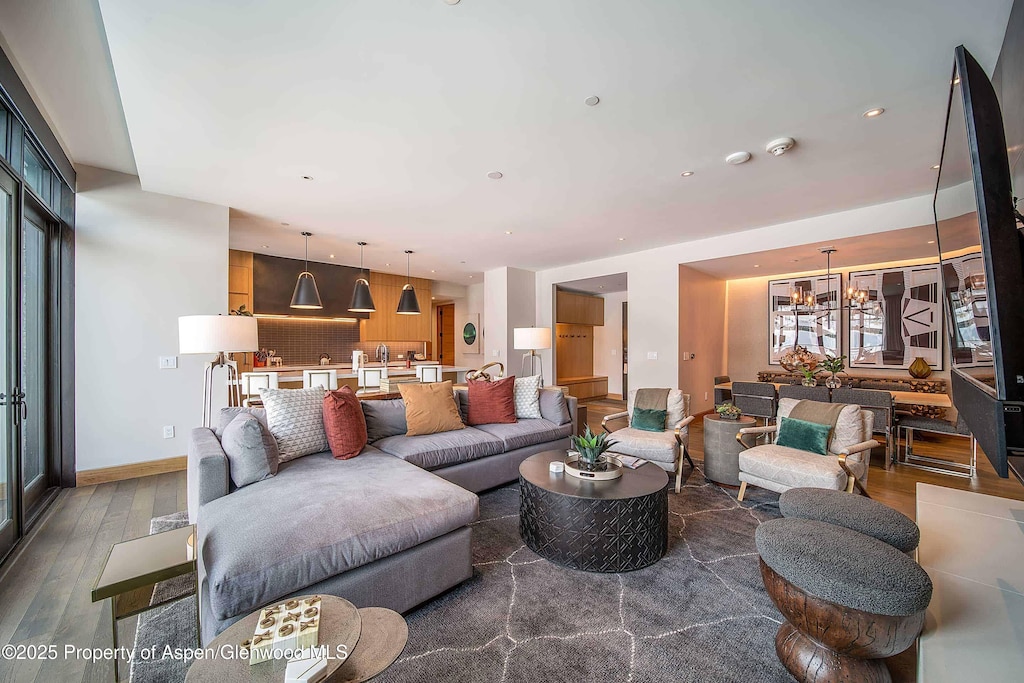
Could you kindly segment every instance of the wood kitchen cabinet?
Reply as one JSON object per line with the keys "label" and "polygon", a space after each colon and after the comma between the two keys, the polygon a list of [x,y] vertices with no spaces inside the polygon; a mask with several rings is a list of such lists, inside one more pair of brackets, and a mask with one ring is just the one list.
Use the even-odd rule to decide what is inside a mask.
{"label": "wood kitchen cabinet", "polygon": [[556,323],[598,326],[604,326],[604,298],[560,290],[558,290],[556,296]]}
{"label": "wood kitchen cabinet", "polygon": [[415,288],[421,311],[420,315],[400,315],[396,312],[406,278],[402,276],[371,272],[368,280],[377,311],[369,314],[369,318],[361,322],[361,340],[365,342],[431,342],[431,318],[430,313],[431,291],[431,281],[419,278],[411,278],[410,282]]}

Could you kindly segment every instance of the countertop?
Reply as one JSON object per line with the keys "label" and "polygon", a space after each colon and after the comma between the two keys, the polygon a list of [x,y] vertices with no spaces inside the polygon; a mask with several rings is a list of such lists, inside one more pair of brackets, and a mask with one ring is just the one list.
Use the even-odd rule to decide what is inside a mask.
{"label": "countertop", "polygon": [[[324,366],[319,365],[270,367],[253,369],[257,372],[275,372],[280,375],[279,380],[286,381],[294,378],[300,382],[303,370],[338,370],[338,379],[350,379],[357,378],[357,373],[352,372],[351,364],[332,364]],[[415,366],[420,365],[438,366],[437,362],[414,362],[412,368],[406,369],[404,362],[388,363],[388,375],[394,377],[415,375]],[[464,373],[474,368],[458,366],[441,365],[442,373]],[[381,364],[371,363],[364,367],[371,368],[381,368]]]}

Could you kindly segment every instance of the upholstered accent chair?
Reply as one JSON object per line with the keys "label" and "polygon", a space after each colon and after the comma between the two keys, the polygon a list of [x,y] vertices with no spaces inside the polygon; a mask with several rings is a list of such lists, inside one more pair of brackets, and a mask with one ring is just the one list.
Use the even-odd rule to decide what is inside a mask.
{"label": "upholstered accent chair", "polygon": [[[777,433],[777,425],[740,429],[737,438],[743,448],[739,455],[739,477],[741,484],[737,500],[742,500],[748,484],[772,490],[781,493],[791,488],[802,487],[822,488],[852,492],[856,489],[867,496],[867,482],[871,449],[880,445],[872,436],[874,414],[856,405],[847,405],[843,409],[829,438],[826,456],[772,443],[754,446],[744,438]],[[792,398],[784,398],[779,401],[777,417],[786,418],[799,401]]]}
{"label": "upholstered accent chair", "polygon": [[689,414],[690,404],[690,395],[678,390],[670,391],[668,397],[666,426],[664,431],[658,432],[635,429],[631,426],[615,430],[609,426],[609,422],[624,418],[631,419],[637,390],[631,390],[628,394],[627,411],[610,414],[602,420],[602,428],[609,433],[608,441],[611,445],[610,451],[648,460],[669,472],[675,472],[675,493],[681,492],[682,470],[684,457],[692,469],[693,463],[688,452],[688,426],[695,418]]}

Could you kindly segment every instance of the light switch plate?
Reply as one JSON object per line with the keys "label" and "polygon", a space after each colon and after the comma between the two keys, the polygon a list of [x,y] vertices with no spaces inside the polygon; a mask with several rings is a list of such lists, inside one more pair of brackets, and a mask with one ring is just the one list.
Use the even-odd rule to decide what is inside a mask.
{"label": "light switch plate", "polygon": [[169,439],[174,438],[175,432],[173,425],[168,425],[163,427],[163,439]]}
{"label": "light switch plate", "polygon": [[177,356],[163,356],[159,358],[159,369],[177,369]]}
{"label": "light switch plate", "polygon": [[647,354],[647,360],[658,360],[658,352],[656,351],[648,351]]}
{"label": "light switch plate", "polygon": [[683,351],[681,355],[681,359],[682,361],[686,361],[690,359],[690,353],[685,351]]}

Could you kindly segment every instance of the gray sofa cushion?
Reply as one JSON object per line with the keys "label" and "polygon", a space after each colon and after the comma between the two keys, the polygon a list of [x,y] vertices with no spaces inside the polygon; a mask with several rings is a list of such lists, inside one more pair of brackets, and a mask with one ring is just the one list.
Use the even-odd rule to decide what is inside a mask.
{"label": "gray sofa cushion", "polygon": [[365,417],[367,432],[367,440],[371,443],[389,437],[406,434],[407,429],[405,414],[405,405],[403,399],[392,399],[388,400],[373,400],[361,401],[361,406]]}
{"label": "gray sofa cushion", "polygon": [[468,424],[468,407],[469,403],[468,394],[468,390],[464,389],[457,389],[455,392],[457,406],[459,410],[460,416],[464,423]]}
{"label": "gray sofa cushion", "polygon": [[558,440],[570,436],[572,431],[571,424],[559,426],[545,419],[522,419],[515,423],[478,425],[474,428],[501,439],[505,452],[541,443]]}
{"label": "gray sofa cushion", "polygon": [[560,389],[545,388],[540,390],[540,406],[542,417],[558,426],[571,423],[571,419],[564,394]]}
{"label": "gray sofa cushion", "polygon": [[905,515],[877,501],[865,497],[844,492],[817,488],[793,488],[782,493],[779,499],[779,508],[783,516],[816,520],[845,527],[876,538],[904,552],[910,552],[916,548],[920,539],[920,531],[915,522]]}
{"label": "gray sofa cushion", "polygon": [[266,410],[262,408],[240,407],[225,407],[220,410],[217,424],[215,431],[218,438],[222,438],[224,430],[229,423],[236,417],[241,414],[250,414],[255,416],[259,419],[263,426],[267,428],[269,433],[269,426],[267,418]]}
{"label": "gray sofa cushion", "polygon": [[503,442],[498,438],[472,427],[468,427],[464,429],[427,435],[407,436],[392,436],[373,443],[376,448],[425,469],[432,469],[460,463],[500,453],[504,450]]}
{"label": "gray sofa cushion", "polygon": [[426,471],[368,447],[360,456],[347,460],[334,460],[329,452],[311,455],[282,464],[277,476],[237,490],[204,506],[199,522],[200,549],[206,571],[211,611],[219,620],[246,613],[271,601],[345,571],[379,560],[443,535],[477,520],[478,502],[477,496]]}
{"label": "gray sofa cushion", "polygon": [[235,486],[240,488],[275,475],[279,468],[279,456],[277,446],[273,437],[256,416],[249,414],[240,414],[225,427],[221,441],[222,447],[228,459],[231,479]]}
{"label": "gray sofa cushion", "polygon": [[888,544],[853,530],[819,521],[794,518],[780,518],[761,523],[755,531],[756,546],[762,560],[777,573],[804,591],[834,603],[870,613],[894,616],[912,615],[926,608],[931,600],[932,583],[927,573],[913,559]]}

